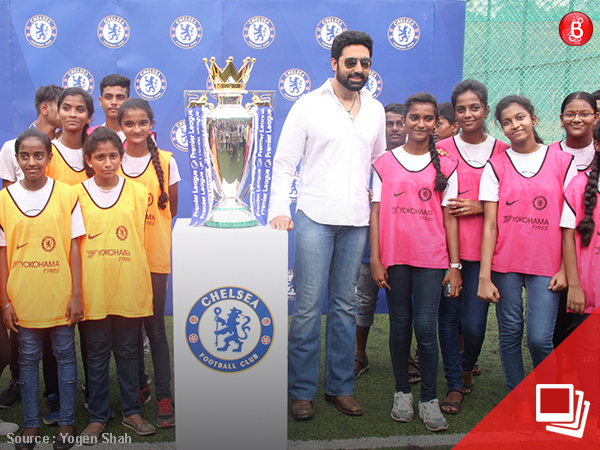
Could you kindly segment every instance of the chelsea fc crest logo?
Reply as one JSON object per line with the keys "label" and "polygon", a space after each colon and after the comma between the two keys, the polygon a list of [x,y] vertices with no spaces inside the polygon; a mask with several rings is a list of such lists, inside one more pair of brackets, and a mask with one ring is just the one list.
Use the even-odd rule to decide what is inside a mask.
{"label": "chelsea fc crest logo", "polygon": [[109,48],[119,48],[124,46],[127,42],[130,36],[130,28],[127,22],[122,17],[114,15],[116,16],[107,16],[99,23],[97,31],[98,37],[102,44]]}
{"label": "chelsea fc crest logo", "polygon": [[418,43],[420,36],[420,29],[417,23],[413,19],[406,17],[401,17],[392,22],[388,30],[388,39],[392,46],[399,50],[408,50],[414,47]]}
{"label": "chelsea fc crest logo", "polygon": [[346,24],[340,19],[336,17],[327,17],[320,21],[316,29],[315,33],[317,42],[324,48],[331,49],[333,41],[337,35],[338,35],[342,32],[347,30]]}
{"label": "chelsea fc crest logo", "polygon": [[30,18],[27,22],[25,28],[25,35],[28,42],[33,46],[39,48],[45,48],[51,45],[55,42],[57,35],[57,27],[54,21],[50,17],[43,15],[37,15]]}
{"label": "chelsea fc crest logo", "polygon": [[257,49],[263,49],[269,46],[274,41],[275,35],[275,28],[273,22],[268,18],[261,16],[254,16],[245,23],[243,30],[243,37],[245,42],[251,47]]}
{"label": "chelsea fc crest logo", "polygon": [[165,93],[167,85],[166,79],[162,72],[154,68],[146,68],[139,72],[136,76],[134,81],[135,89],[140,97],[146,100],[155,100],[161,97]]}
{"label": "chelsea fc crest logo", "polygon": [[310,91],[311,87],[311,81],[307,74],[303,70],[297,69],[289,69],[279,78],[279,90],[285,98],[291,101],[295,101]]}
{"label": "chelsea fc crest logo", "polygon": [[203,30],[199,21],[195,18],[191,16],[181,16],[175,20],[171,26],[170,33],[171,38],[174,44],[183,49],[189,49],[194,47],[201,41],[203,34]]}
{"label": "chelsea fc crest logo", "polygon": [[220,372],[233,373],[249,369],[261,361],[271,348],[274,332],[274,326],[271,312],[262,299],[252,292],[238,287],[222,287],[208,292],[195,303],[188,316],[186,323],[186,337],[191,351],[200,362],[209,368]]}
{"label": "chelsea fc crest logo", "polygon": [[382,91],[382,81],[381,77],[378,73],[371,69],[369,73],[368,79],[364,87],[372,96],[374,98],[378,97]]}
{"label": "chelsea fc crest logo", "polygon": [[188,144],[185,120],[180,120],[172,127],[171,132],[171,141],[176,148],[181,151],[186,152],[188,151]]}
{"label": "chelsea fc crest logo", "polygon": [[76,67],[69,70],[63,77],[62,82],[62,86],[65,88],[74,87],[78,87],[86,91],[91,94],[93,92],[95,85],[94,79],[91,73],[87,70],[80,67]]}

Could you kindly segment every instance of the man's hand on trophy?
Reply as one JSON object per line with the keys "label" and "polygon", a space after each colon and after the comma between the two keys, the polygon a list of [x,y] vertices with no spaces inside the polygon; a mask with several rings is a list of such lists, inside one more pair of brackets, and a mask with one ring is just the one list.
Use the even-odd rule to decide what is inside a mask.
{"label": "man's hand on trophy", "polygon": [[283,230],[287,231],[291,231],[293,229],[294,225],[293,221],[292,220],[289,216],[281,215],[276,217],[271,221],[271,225],[273,229]]}

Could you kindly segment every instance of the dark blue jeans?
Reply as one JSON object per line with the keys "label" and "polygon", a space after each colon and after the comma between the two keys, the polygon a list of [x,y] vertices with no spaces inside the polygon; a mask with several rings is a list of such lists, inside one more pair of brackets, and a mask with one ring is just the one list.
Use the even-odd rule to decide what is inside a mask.
{"label": "dark blue jeans", "polygon": [[390,333],[389,344],[395,380],[395,388],[396,392],[411,393],[411,386],[408,376],[411,335],[413,326],[418,347],[420,368],[422,378],[421,387],[420,402],[427,402],[437,397],[437,373],[439,364],[437,329],[438,310],[442,289],[441,283],[444,276],[444,269],[432,269],[418,268],[405,265],[396,265],[388,268],[389,284],[392,290],[386,290],[388,304],[390,324]]}
{"label": "dark blue jeans", "polygon": [[[153,315],[142,319],[148,338],[149,338],[154,370],[154,381],[157,400],[172,398],[171,386],[171,373],[170,354],[166,332],[164,318],[168,274],[151,273],[152,286],[153,292]],[[140,323],[138,337],[138,350],[139,366],[138,371],[139,385],[143,385],[148,382],[145,373],[145,369],[143,349],[143,337],[141,324]]]}
{"label": "dark blue jeans", "polygon": [[[442,297],[440,303],[438,325],[439,341],[447,384],[449,389],[461,389],[463,384],[462,379],[463,371],[471,371],[478,360],[485,336],[489,303],[483,301],[477,297],[480,262],[461,260],[463,267],[461,272],[463,284],[463,289],[457,298]],[[459,329],[461,322],[464,339],[464,350],[461,358],[459,348]]]}
{"label": "dark blue jeans", "polygon": [[110,393],[109,368],[111,353],[114,353],[120,389],[121,409],[125,417],[140,413],[138,382],[138,350],[137,346],[139,324],[142,319],[117,316],[108,316],[104,319],[83,321],[80,325],[86,335],[88,376],[87,383],[87,389],[89,393],[88,408],[90,415],[90,422],[105,423],[109,420]]}

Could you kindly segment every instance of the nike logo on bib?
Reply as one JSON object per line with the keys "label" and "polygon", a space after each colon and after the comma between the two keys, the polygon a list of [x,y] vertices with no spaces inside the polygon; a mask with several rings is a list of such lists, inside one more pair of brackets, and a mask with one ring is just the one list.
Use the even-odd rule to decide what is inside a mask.
{"label": "nike logo on bib", "polygon": [[459,196],[471,191],[471,189],[461,192],[458,192],[458,194]]}
{"label": "nike logo on bib", "polygon": [[510,206],[515,203],[519,201],[521,201],[519,200],[521,199],[510,202],[506,201],[506,206]]}
{"label": "nike logo on bib", "polygon": [[88,239],[90,239],[90,240],[95,238],[102,234],[104,232],[101,232],[95,235],[92,235],[94,236],[88,234]]}
{"label": "nike logo on bib", "polygon": [[23,244],[17,245],[17,250],[29,244],[27,243]]}
{"label": "nike logo on bib", "polygon": [[405,193],[407,191],[403,191],[401,192],[392,194],[395,196],[393,197],[397,197]]}

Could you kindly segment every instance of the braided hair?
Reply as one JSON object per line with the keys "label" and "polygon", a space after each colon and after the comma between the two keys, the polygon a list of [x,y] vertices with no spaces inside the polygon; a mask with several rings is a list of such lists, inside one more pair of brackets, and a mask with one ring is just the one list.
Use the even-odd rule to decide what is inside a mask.
{"label": "braided hair", "polygon": [[580,234],[581,238],[581,245],[584,247],[589,245],[595,228],[595,222],[593,219],[593,213],[597,204],[598,187],[600,172],[600,151],[597,150],[600,143],[600,120],[596,125],[594,134],[596,151],[591,169],[588,175],[588,179],[584,193],[584,217],[577,226],[576,229]]}
{"label": "braided hair", "polygon": [[[429,150],[432,162],[436,171],[435,186],[435,190],[443,192],[447,185],[447,177],[441,172],[440,159],[436,148],[434,139],[432,134],[429,135]],[[411,96],[404,102],[404,114],[405,120],[407,120],[409,112],[412,106],[417,103],[427,103],[433,106],[435,113],[435,118],[436,124],[438,119],[438,107],[436,98],[432,95],[426,92],[421,92]]]}
{"label": "braided hair", "polygon": [[[163,170],[160,164],[159,153],[158,148],[151,134],[149,134],[146,140],[147,146],[150,153],[152,162],[159,182],[161,192],[158,201],[158,205],[161,210],[165,209],[169,200],[167,192],[165,191],[164,184],[165,179]],[[154,114],[148,102],[139,98],[129,98],[120,106],[117,117],[118,123],[121,125],[125,112],[129,110],[138,109],[143,110],[152,124],[154,123]]]}

